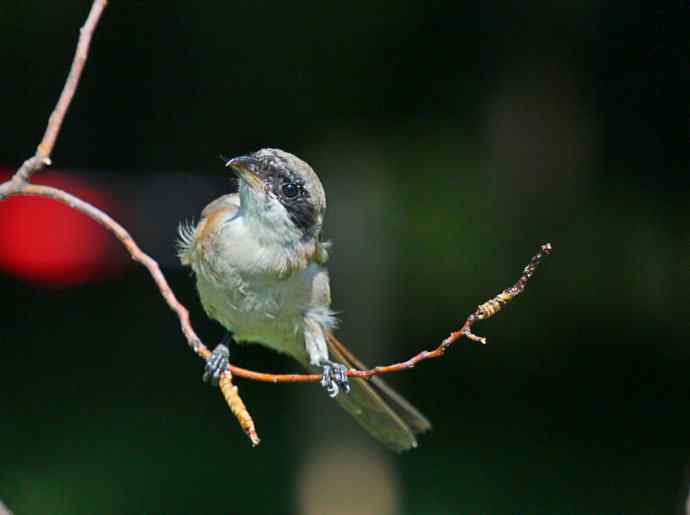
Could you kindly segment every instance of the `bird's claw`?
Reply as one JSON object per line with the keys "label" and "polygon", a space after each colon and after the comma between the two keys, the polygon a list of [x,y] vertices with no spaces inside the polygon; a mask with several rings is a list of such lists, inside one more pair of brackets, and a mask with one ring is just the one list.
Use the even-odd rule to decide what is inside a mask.
{"label": "bird's claw", "polygon": [[229,352],[228,347],[222,344],[218,344],[215,348],[207,360],[202,379],[205,382],[209,383],[214,386],[218,384],[220,378],[227,368],[229,363]]}
{"label": "bird's claw", "polygon": [[322,377],[320,383],[326,390],[328,394],[331,398],[335,398],[341,390],[348,394],[351,389],[347,374],[347,367],[339,363],[331,362],[330,361],[322,364]]}

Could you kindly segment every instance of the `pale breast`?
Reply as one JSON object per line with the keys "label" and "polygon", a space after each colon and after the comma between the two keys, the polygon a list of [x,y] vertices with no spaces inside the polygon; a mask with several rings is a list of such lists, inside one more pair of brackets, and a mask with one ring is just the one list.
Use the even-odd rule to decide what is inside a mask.
{"label": "pale breast", "polygon": [[305,316],[327,328],[332,325],[334,319],[330,307],[330,290],[327,270],[303,254],[299,260],[287,264],[298,253],[278,246],[268,247],[258,242],[255,233],[248,228],[240,211],[219,205],[219,209],[205,212],[205,217],[197,226],[190,252],[193,257],[190,261],[197,279],[197,286],[202,303],[208,315],[232,332],[235,340],[262,343],[275,349],[296,356],[305,354],[304,338]]}
{"label": "pale breast", "polygon": [[329,308],[330,294],[323,288],[328,288],[327,270],[313,263],[303,271],[294,274],[288,278],[269,282],[261,278],[250,279],[237,271],[229,271],[220,283],[203,273],[197,275],[197,284],[202,303],[208,315],[218,321],[232,333],[236,341],[255,342],[262,343],[282,352],[294,355],[305,352],[303,336],[305,315],[318,312],[327,324],[331,313]]}

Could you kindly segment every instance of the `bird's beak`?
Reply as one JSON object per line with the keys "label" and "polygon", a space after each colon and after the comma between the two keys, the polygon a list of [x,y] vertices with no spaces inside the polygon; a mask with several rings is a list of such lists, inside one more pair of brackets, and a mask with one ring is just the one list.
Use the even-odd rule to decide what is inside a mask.
{"label": "bird's beak", "polygon": [[258,168],[258,164],[255,158],[248,156],[240,156],[227,161],[226,166],[231,168],[236,172],[240,179],[253,189],[258,190],[265,188],[265,183],[256,171]]}

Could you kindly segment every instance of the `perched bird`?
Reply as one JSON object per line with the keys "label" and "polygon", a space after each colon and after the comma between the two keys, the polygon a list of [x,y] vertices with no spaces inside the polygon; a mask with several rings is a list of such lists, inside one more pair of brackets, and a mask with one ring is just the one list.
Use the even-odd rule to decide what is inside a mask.
{"label": "perched bird", "polygon": [[[325,192],[319,178],[308,164],[292,154],[276,149],[262,149],[252,154],[228,160],[226,165],[239,176],[239,192],[221,196],[205,207],[198,225],[180,225],[179,254],[182,263],[192,267],[202,304],[208,316],[222,324],[237,342],[255,342],[292,356],[309,370],[322,374],[321,384],[368,432],[391,449],[401,451],[417,446],[416,434],[431,428],[428,420],[408,402],[376,376],[369,381],[357,378],[349,380],[346,374],[348,368],[367,368],[331,334],[336,321],[332,310],[329,277],[325,264],[328,258],[328,243],[321,240],[320,235],[326,204]],[[215,383],[228,365],[229,350],[221,342],[207,362],[204,378]]]}

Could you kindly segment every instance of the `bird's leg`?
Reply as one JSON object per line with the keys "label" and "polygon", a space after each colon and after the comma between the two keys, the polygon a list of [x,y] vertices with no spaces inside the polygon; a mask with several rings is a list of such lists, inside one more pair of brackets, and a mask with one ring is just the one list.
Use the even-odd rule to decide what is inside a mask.
{"label": "bird's leg", "polygon": [[212,353],[207,360],[202,380],[209,383],[214,386],[218,384],[220,377],[227,368],[229,363],[229,351],[228,346],[231,340],[230,334],[226,333],[221,341],[214,349]]}
{"label": "bird's leg", "polygon": [[328,360],[323,360],[320,365],[322,369],[322,377],[320,383],[326,390],[328,394],[331,398],[335,398],[341,390],[347,394],[351,389],[347,374],[348,368],[344,365]]}
{"label": "bird's leg", "polygon": [[305,326],[304,336],[305,346],[309,360],[312,365],[321,369],[322,375],[320,383],[324,387],[331,398],[335,398],[342,389],[346,393],[350,393],[350,386],[347,375],[348,367],[340,363],[335,362],[328,359],[328,349],[323,330],[323,326],[319,322],[319,314],[308,313],[304,320]]}

